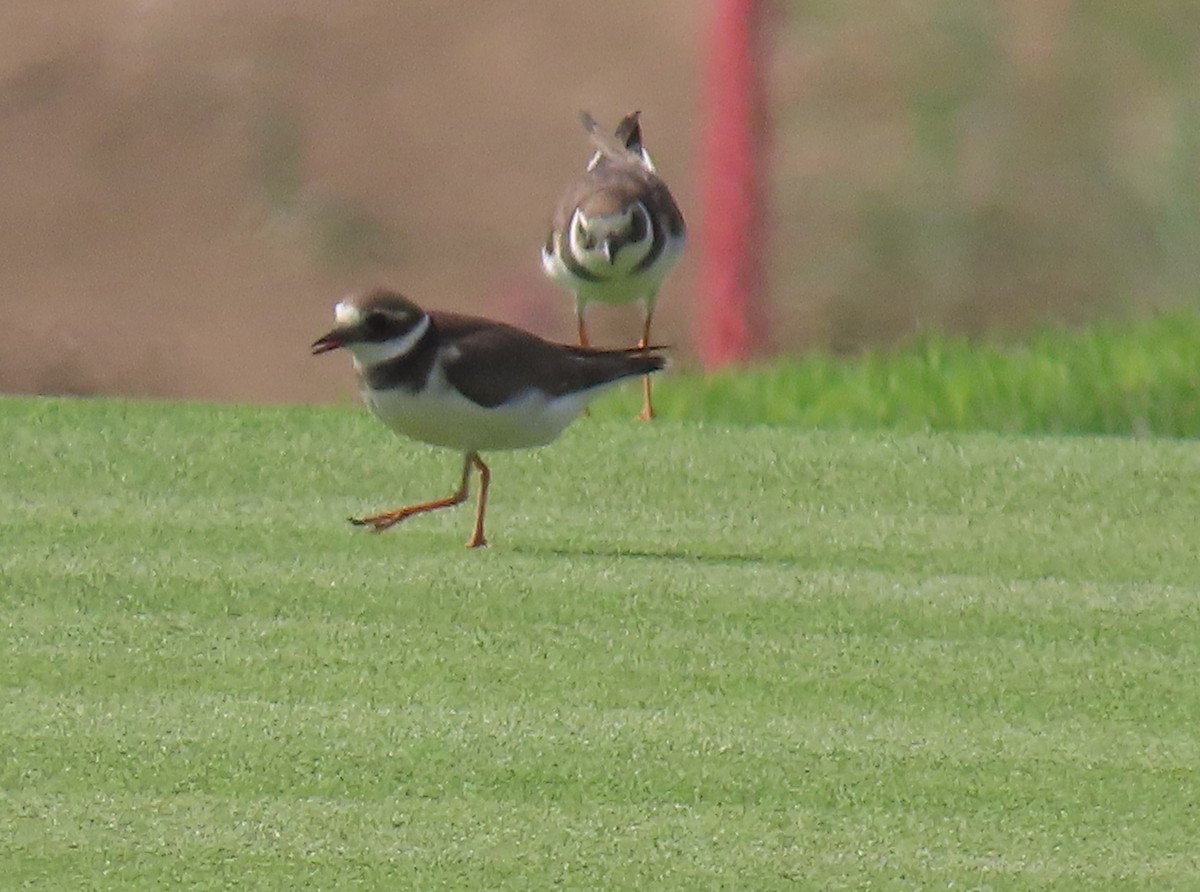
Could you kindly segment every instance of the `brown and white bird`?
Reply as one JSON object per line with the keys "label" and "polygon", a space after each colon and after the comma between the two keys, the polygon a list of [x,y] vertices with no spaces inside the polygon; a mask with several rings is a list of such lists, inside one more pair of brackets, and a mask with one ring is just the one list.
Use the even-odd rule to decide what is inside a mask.
{"label": "brown and white bird", "polygon": [[663,368],[666,360],[655,348],[600,350],[551,343],[521,329],[492,320],[446,312],[427,312],[392,290],[379,289],[343,299],[335,307],[336,327],[312,344],[313,355],[344,347],[351,352],[363,399],[374,414],[396,432],[420,441],[461,451],[464,458],[459,486],[451,495],[350,521],[380,532],[412,516],[461,503],[467,499],[471,466],[479,471],[480,484],[474,528],[467,547],[485,546],[484,521],[490,474],[480,452],[542,446],[556,439],[599,393],[628,377],[648,374]]}
{"label": "brown and white bird", "polygon": [[[553,215],[552,227],[541,253],[543,269],[546,275],[575,294],[579,344],[589,346],[585,322],[586,304],[642,302],[644,313],[640,348],[648,346],[656,298],[665,276],[676,261],[686,241],[686,226],[682,213],[643,145],[638,111],[624,117],[611,138],[586,111],[580,115],[596,150],[584,172],[563,194]],[[640,418],[648,420],[654,416],[649,377],[644,380],[644,404]]]}

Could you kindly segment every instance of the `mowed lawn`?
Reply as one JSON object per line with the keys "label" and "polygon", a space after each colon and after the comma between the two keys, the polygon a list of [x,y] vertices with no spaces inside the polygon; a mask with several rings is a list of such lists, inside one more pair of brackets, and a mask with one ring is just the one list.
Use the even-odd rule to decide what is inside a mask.
{"label": "mowed lawn", "polygon": [[492,455],[491,549],[469,552],[470,506],[414,520],[381,536],[348,526],[346,517],[450,492],[460,459],[395,438],[356,407],[270,409],[108,401],[0,399],[0,655],[1,887],[53,890],[264,889],[665,890],[1198,889],[1200,878],[1200,445],[1190,441],[868,433],[583,419],[546,450]]}

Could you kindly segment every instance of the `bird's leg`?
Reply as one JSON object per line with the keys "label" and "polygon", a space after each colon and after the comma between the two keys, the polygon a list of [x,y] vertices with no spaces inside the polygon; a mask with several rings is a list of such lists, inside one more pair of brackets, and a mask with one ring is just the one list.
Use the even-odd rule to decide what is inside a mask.
{"label": "bird's leg", "polygon": [[588,337],[584,317],[584,311],[582,303],[577,302],[576,307],[577,323],[579,343],[582,347],[590,347],[590,343]]}
{"label": "bird's leg", "polygon": [[[643,378],[643,388],[644,402],[642,412],[637,416],[637,420],[650,421],[655,417],[651,394],[651,381],[650,376],[646,374]],[[639,349],[646,349],[650,344],[650,331],[653,314],[653,303],[648,301],[646,305],[642,335],[638,345]]]}
{"label": "bird's leg", "polygon": [[484,535],[484,520],[490,477],[490,470],[477,453],[472,453],[469,458],[470,462],[478,469],[480,477],[480,487],[478,496],[475,523],[472,535],[466,544],[470,549],[488,545]]}
{"label": "bird's leg", "polygon": [[[584,309],[582,303],[577,300],[576,305],[576,310],[579,342],[580,346],[587,348],[591,346],[588,337],[584,317]],[[590,410],[585,407],[581,414],[584,417],[590,417]]]}
{"label": "bird's leg", "polygon": [[351,518],[350,521],[353,525],[370,527],[372,532],[381,532],[412,516],[460,504],[466,500],[468,492],[468,475],[473,460],[478,461],[478,456],[473,452],[465,455],[460,485],[453,494],[445,498],[424,502],[361,518]]}

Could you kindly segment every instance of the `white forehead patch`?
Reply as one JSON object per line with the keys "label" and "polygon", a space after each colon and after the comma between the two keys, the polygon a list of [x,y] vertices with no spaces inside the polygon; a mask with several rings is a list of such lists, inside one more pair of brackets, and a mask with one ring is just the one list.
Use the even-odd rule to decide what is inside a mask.
{"label": "white forehead patch", "polygon": [[631,206],[610,215],[595,215],[589,218],[581,209],[577,209],[575,216],[575,224],[579,229],[597,236],[620,232],[629,227],[635,209]]}
{"label": "white forehead patch", "polygon": [[339,301],[335,307],[335,318],[338,324],[343,325],[353,325],[361,321],[362,315],[360,310],[355,306],[347,301]]}

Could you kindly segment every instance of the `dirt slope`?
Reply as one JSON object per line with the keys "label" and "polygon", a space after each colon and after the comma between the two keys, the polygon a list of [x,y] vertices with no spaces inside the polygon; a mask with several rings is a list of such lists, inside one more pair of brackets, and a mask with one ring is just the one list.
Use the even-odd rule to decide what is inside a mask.
{"label": "dirt slope", "polygon": [[[0,392],[115,393],[255,401],[345,399],[352,389],[343,364],[309,358],[307,344],[328,326],[332,302],[347,289],[384,281],[431,305],[478,310],[568,340],[573,329],[569,300],[541,278],[537,255],[552,202],[589,153],[576,113],[586,107],[604,121],[641,107],[652,152],[694,219],[698,218],[692,172],[701,5],[683,0],[612,0],[604,5],[538,2],[429,4],[397,2],[246,4],[229,0],[16,0],[0,7]],[[660,337],[675,344],[688,341],[687,291],[694,259],[686,259],[663,292]],[[600,312],[596,332],[611,343],[635,338],[636,313]]]}

